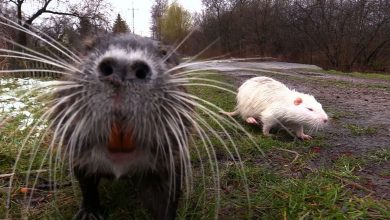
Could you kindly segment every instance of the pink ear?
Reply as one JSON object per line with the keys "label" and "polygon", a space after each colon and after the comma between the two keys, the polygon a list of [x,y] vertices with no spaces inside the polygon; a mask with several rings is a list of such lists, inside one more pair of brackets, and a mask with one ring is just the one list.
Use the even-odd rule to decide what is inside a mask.
{"label": "pink ear", "polygon": [[297,97],[294,101],[295,106],[296,105],[299,105],[303,102],[302,99],[303,98]]}

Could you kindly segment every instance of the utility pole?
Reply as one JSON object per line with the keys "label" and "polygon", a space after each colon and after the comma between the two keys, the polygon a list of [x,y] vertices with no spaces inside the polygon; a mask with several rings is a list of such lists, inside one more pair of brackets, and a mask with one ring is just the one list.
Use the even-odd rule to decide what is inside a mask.
{"label": "utility pole", "polygon": [[132,12],[132,26],[133,34],[135,34],[135,26],[134,28],[135,20],[135,10],[139,10],[137,9],[135,9],[134,6],[134,1],[132,1],[132,10],[131,8]]}

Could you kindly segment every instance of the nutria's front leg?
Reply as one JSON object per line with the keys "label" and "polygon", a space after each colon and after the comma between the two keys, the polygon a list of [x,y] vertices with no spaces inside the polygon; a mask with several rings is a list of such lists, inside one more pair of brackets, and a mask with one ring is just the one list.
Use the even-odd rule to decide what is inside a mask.
{"label": "nutria's front leg", "polygon": [[94,174],[88,174],[82,169],[75,167],[74,172],[75,176],[79,183],[80,188],[82,193],[82,201],[78,212],[73,219],[78,220],[103,220],[104,218],[102,209],[100,205],[100,201],[99,197],[98,186],[100,179],[100,175]]}
{"label": "nutria's front leg", "polygon": [[309,140],[313,138],[309,135],[305,134],[304,135],[303,126],[298,126],[294,129],[296,129],[295,132],[295,133],[297,136],[299,138],[303,140]]}
{"label": "nutria's front leg", "polygon": [[160,220],[172,220],[176,218],[176,214],[178,206],[178,202],[181,195],[181,180],[180,171],[175,174],[175,179],[172,185],[168,175],[163,175],[155,173],[150,173],[145,176],[140,183],[140,196],[143,202],[144,206],[150,210],[154,218]]}

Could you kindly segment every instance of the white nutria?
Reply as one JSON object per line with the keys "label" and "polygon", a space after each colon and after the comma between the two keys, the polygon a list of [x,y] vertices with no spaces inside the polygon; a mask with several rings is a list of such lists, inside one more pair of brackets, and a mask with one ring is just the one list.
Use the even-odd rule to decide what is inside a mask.
{"label": "white nutria", "polygon": [[308,127],[312,130],[316,130],[326,125],[328,121],[328,116],[322,108],[322,105],[311,95],[306,94],[290,89],[280,82],[268,77],[255,77],[246,81],[239,87],[237,97],[237,105],[234,112],[221,112],[221,113],[232,116],[239,115],[247,122],[253,124],[257,124],[257,119],[261,120],[263,126],[262,130],[264,135],[269,136],[270,129],[275,126],[281,126],[293,131],[298,138],[305,139],[311,139],[311,136],[304,133],[303,128]]}

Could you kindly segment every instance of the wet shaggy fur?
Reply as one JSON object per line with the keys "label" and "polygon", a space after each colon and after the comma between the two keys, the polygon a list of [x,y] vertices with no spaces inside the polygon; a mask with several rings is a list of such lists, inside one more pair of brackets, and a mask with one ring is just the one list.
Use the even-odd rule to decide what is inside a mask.
{"label": "wet shaggy fur", "polygon": [[313,96],[295,91],[290,89],[280,82],[268,77],[254,77],[244,82],[238,89],[236,110],[233,112],[224,112],[225,114],[232,115],[240,115],[245,120],[253,118],[261,121],[263,125],[263,131],[264,135],[269,135],[270,128],[277,126],[281,126],[292,130],[297,137],[304,139],[309,139],[311,137],[303,133],[303,126],[308,127],[313,130],[323,127],[328,122],[328,117],[322,108],[321,104],[317,102]]}
{"label": "wet shaggy fur", "polygon": [[[191,126],[190,119],[192,108],[184,102],[177,99],[180,93],[186,90],[175,80],[174,73],[167,71],[178,64],[178,59],[172,54],[167,53],[157,42],[144,38],[128,34],[116,36],[105,36],[90,42],[83,54],[79,69],[81,70],[69,74],[66,81],[71,82],[68,89],[62,89],[56,93],[56,101],[52,117],[53,124],[52,129],[58,142],[72,167],[81,189],[83,198],[79,212],[75,215],[75,219],[105,219],[100,205],[97,187],[101,178],[127,178],[136,180],[141,202],[151,210],[155,219],[175,219],[177,203],[181,193],[182,180],[188,181],[189,162],[187,137]],[[113,132],[113,124],[118,125],[122,136],[131,135],[134,149],[120,149],[112,153],[109,148],[110,136]]]}

